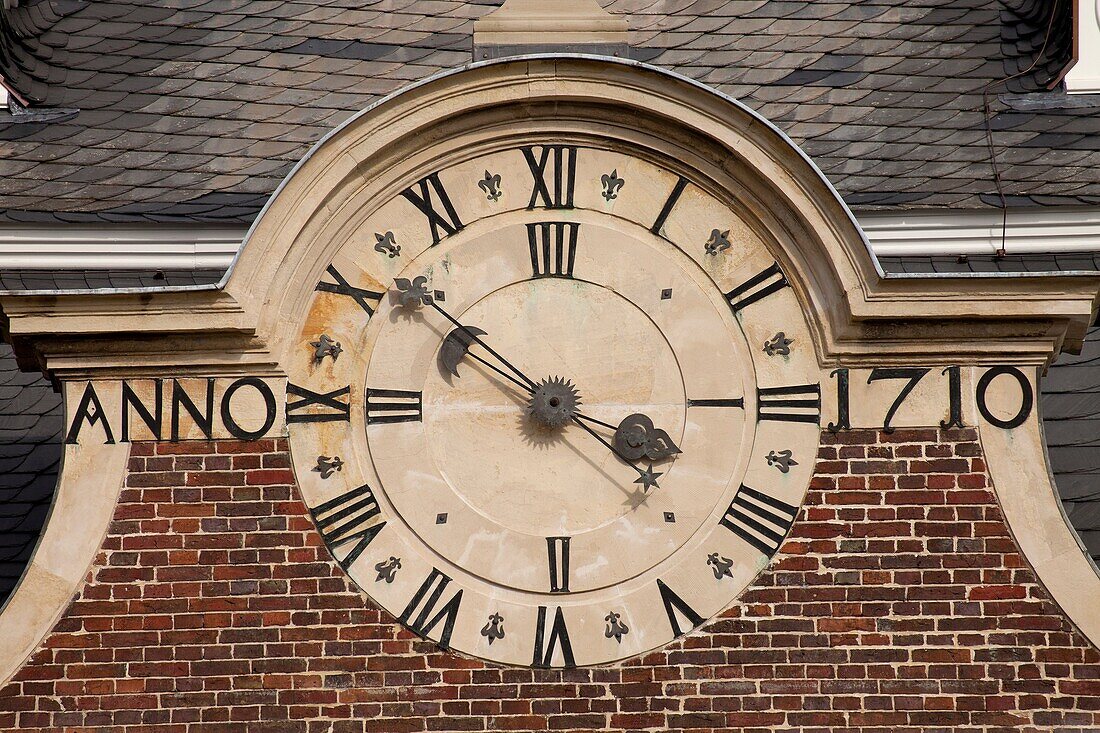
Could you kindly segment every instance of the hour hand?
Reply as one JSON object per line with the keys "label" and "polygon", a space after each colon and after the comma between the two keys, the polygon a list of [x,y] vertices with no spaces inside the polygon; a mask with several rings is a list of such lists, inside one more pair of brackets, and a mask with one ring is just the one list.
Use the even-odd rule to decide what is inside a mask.
{"label": "hour hand", "polygon": [[621,421],[614,434],[614,443],[619,455],[631,461],[638,460],[644,457],[651,461],[658,461],[681,452],[666,431],[655,427],[652,420],[644,414],[636,413],[628,416]]}
{"label": "hour hand", "polygon": [[457,370],[457,366],[467,354],[476,336],[488,335],[485,331],[473,326],[467,326],[463,328],[455,328],[447,335],[440,349],[438,359],[441,370],[456,377],[460,376]]}

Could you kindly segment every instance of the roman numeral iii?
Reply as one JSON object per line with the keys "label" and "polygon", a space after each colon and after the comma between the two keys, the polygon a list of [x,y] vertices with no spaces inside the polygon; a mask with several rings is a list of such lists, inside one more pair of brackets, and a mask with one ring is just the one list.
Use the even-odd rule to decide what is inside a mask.
{"label": "roman numeral iii", "polygon": [[538,606],[532,666],[539,668],[551,668],[556,650],[560,649],[562,666],[566,668],[572,668],[576,666],[568,631],[561,608],[556,608],[553,621],[548,634],[546,627],[548,609],[544,606]]}
{"label": "roman numeral iii", "polygon": [[411,203],[427,218],[434,246],[441,241],[440,229],[447,235],[451,235],[463,229],[464,226],[439,178],[438,173],[433,173],[403,191],[401,195]]}
{"label": "roman numeral iii", "polygon": [[789,287],[789,283],[786,279],[777,262],[735,288],[725,293],[726,298],[735,314],[743,308],[764,298],[784,288]]}
{"label": "roman numeral iii", "polygon": [[348,282],[334,266],[329,265],[325,271],[336,281],[332,283],[322,281],[317,284],[315,291],[334,293],[350,297],[367,313],[368,319],[374,314],[375,308],[383,296],[383,293],[351,286]]}
{"label": "roman numeral iii", "polygon": [[794,506],[742,484],[719,523],[769,557],[775,554],[797,516],[798,508]]}
{"label": "roman numeral iii", "polygon": [[441,598],[452,579],[434,567],[430,573],[409,602],[398,619],[423,638],[428,638],[433,629],[442,621],[443,627],[438,642],[443,649],[449,649],[451,637],[461,602],[463,592],[460,588],[447,602],[440,607]]}
{"label": "roman numeral iii", "polygon": [[380,424],[422,421],[422,392],[414,391],[378,389],[368,389],[366,393],[366,402],[367,424]]}
{"label": "roman numeral iii", "polygon": [[[318,393],[303,387],[288,383],[287,388],[286,419],[287,423],[350,421],[350,403],[341,401],[341,397],[350,397],[350,386],[324,393]],[[301,398],[291,402],[290,396]]]}
{"label": "roman numeral iii", "polygon": [[819,384],[810,384],[757,389],[758,409],[757,421],[773,421],[796,422],[817,424],[820,419],[820,408],[821,404]]}
{"label": "roman numeral iii", "polygon": [[343,494],[312,509],[311,513],[326,544],[333,555],[337,556],[336,549],[348,543],[356,543],[349,553],[337,561],[346,569],[359,557],[384,526],[385,522],[370,524],[381,512],[371,486],[364,485]]}
{"label": "roman numeral iii", "polygon": [[556,145],[523,147],[522,152],[533,177],[533,187],[527,210],[533,209],[538,205],[551,209],[569,209],[573,208],[577,150],[576,146]]}
{"label": "roman numeral iii", "polygon": [[533,276],[537,278],[553,276],[571,278],[573,273],[579,228],[579,224],[562,222],[527,223],[529,249]]}

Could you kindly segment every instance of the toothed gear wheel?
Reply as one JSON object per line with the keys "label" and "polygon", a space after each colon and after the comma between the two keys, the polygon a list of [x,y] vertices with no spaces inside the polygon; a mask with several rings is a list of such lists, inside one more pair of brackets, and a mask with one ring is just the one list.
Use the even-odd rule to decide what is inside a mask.
{"label": "toothed gear wheel", "polygon": [[528,405],[528,413],[535,422],[550,428],[559,428],[570,422],[577,413],[580,401],[577,391],[571,382],[559,377],[548,377],[537,384]]}

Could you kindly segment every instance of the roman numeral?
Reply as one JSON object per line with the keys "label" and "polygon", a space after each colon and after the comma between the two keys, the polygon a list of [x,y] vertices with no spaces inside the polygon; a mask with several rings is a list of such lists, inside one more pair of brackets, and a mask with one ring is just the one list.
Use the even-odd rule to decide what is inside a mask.
{"label": "roman numeral", "polygon": [[657,218],[651,228],[651,232],[662,237],[661,231],[668,217],[671,213],[689,182],[688,180],[680,176]]}
{"label": "roman numeral", "polygon": [[547,544],[549,567],[550,589],[552,593],[569,593],[570,558],[569,552],[570,546],[570,537],[546,537]]}
{"label": "roman numeral", "polygon": [[533,178],[533,188],[527,210],[534,209],[541,199],[541,206],[551,209],[569,209],[573,208],[577,150],[576,146],[557,145],[541,146],[539,155],[536,159],[535,148],[530,146],[521,148]]}
{"label": "roman numeral", "polygon": [[[439,178],[438,173],[433,173],[403,191],[401,195],[414,205],[428,220],[434,247],[441,241],[440,229],[447,235],[451,235],[463,229],[464,225],[460,219]],[[442,211],[437,208],[437,202]],[[419,193],[413,189],[418,189]]]}
{"label": "roman numeral", "polygon": [[[287,386],[286,423],[350,421],[350,402],[339,401],[340,397],[349,396],[350,401],[350,386],[324,393],[318,393],[288,382]],[[325,408],[323,412],[304,412],[309,407]],[[301,398],[295,401],[288,399],[291,395]]]}
{"label": "roman numeral", "polygon": [[735,314],[745,307],[789,286],[789,285],[777,262],[732,290],[726,293],[725,296]]}
{"label": "roman numeral", "polygon": [[420,636],[426,638],[439,623],[443,620],[443,628],[438,641],[440,648],[449,649],[451,637],[461,602],[463,591],[460,589],[436,612],[442,596],[451,579],[434,567],[430,573],[409,602],[398,619]]}
{"label": "roman numeral", "polygon": [[[705,620],[681,598],[666,585],[662,580],[658,579],[657,584],[667,616],[675,637],[679,637],[702,624]],[[681,628],[676,611],[683,615],[690,625],[686,630]]]}
{"label": "roman numeral", "polygon": [[744,398],[717,398],[715,399],[689,399],[687,402],[688,407],[725,407],[744,408]]}
{"label": "roman numeral", "polygon": [[367,424],[382,424],[418,421],[422,421],[422,392],[400,390],[372,389],[368,388],[366,392],[366,402]]}
{"label": "roman numeral", "polygon": [[758,421],[777,421],[810,423],[817,424],[820,418],[820,384],[811,384],[757,389],[758,407]]}
{"label": "roman numeral", "polygon": [[797,516],[798,508],[742,484],[726,512],[719,523],[769,557],[775,554]]}
{"label": "roman numeral", "polygon": [[367,313],[368,317],[373,316],[375,310],[371,302],[375,305],[382,299],[383,293],[367,290],[350,285],[334,266],[329,265],[325,271],[335,280],[335,283],[319,282],[314,290],[318,291],[334,293],[351,297]]}
{"label": "roman numeral", "polygon": [[576,666],[567,629],[561,607],[556,608],[553,621],[548,638],[546,634],[546,627],[547,607],[539,605],[538,609],[534,643],[534,650],[532,666],[539,668],[552,668],[555,651],[560,647],[561,656],[564,668],[572,668]]}
{"label": "roman numeral", "polygon": [[371,487],[365,484],[360,487],[347,492],[312,509],[311,513],[326,544],[335,557],[337,548],[352,542],[356,543],[349,553],[341,559],[337,558],[339,563],[346,569],[358,558],[384,526],[385,522],[364,526],[380,515],[380,508]]}
{"label": "roman numeral", "polygon": [[527,223],[530,257],[534,277],[549,277],[553,276],[571,278],[573,273],[579,228],[579,224],[562,222]]}

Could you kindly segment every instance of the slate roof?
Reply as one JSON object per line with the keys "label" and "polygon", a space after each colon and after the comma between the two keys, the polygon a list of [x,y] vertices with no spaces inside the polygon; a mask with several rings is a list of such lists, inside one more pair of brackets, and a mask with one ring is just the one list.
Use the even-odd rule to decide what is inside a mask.
{"label": "slate roof", "polygon": [[48,514],[62,455],[62,410],[60,396],[41,375],[18,372],[10,346],[0,343],[0,606],[2,606],[27,564]]}
{"label": "slate roof", "polygon": [[[80,109],[76,117],[36,123],[16,114],[0,124],[0,221],[212,221],[247,224],[311,143],[380,96],[432,73],[470,62],[472,21],[495,8],[501,0],[162,0],[21,0],[17,8],[0,11],[0,73],[43,110]],[[1072,97],[1044,88],[1069,59],[1069,0],[872,0],[850,3],[821,0],[602,0],[609,11],[627,16],[634,57],[690,76],[741,99],[773,121],[800,143],[855,208],[941,207],[978,208],[999,205],[986,140],[982,90],[990,88],[996,153],[1009,206],[1100,204],[1100,97]]]}

